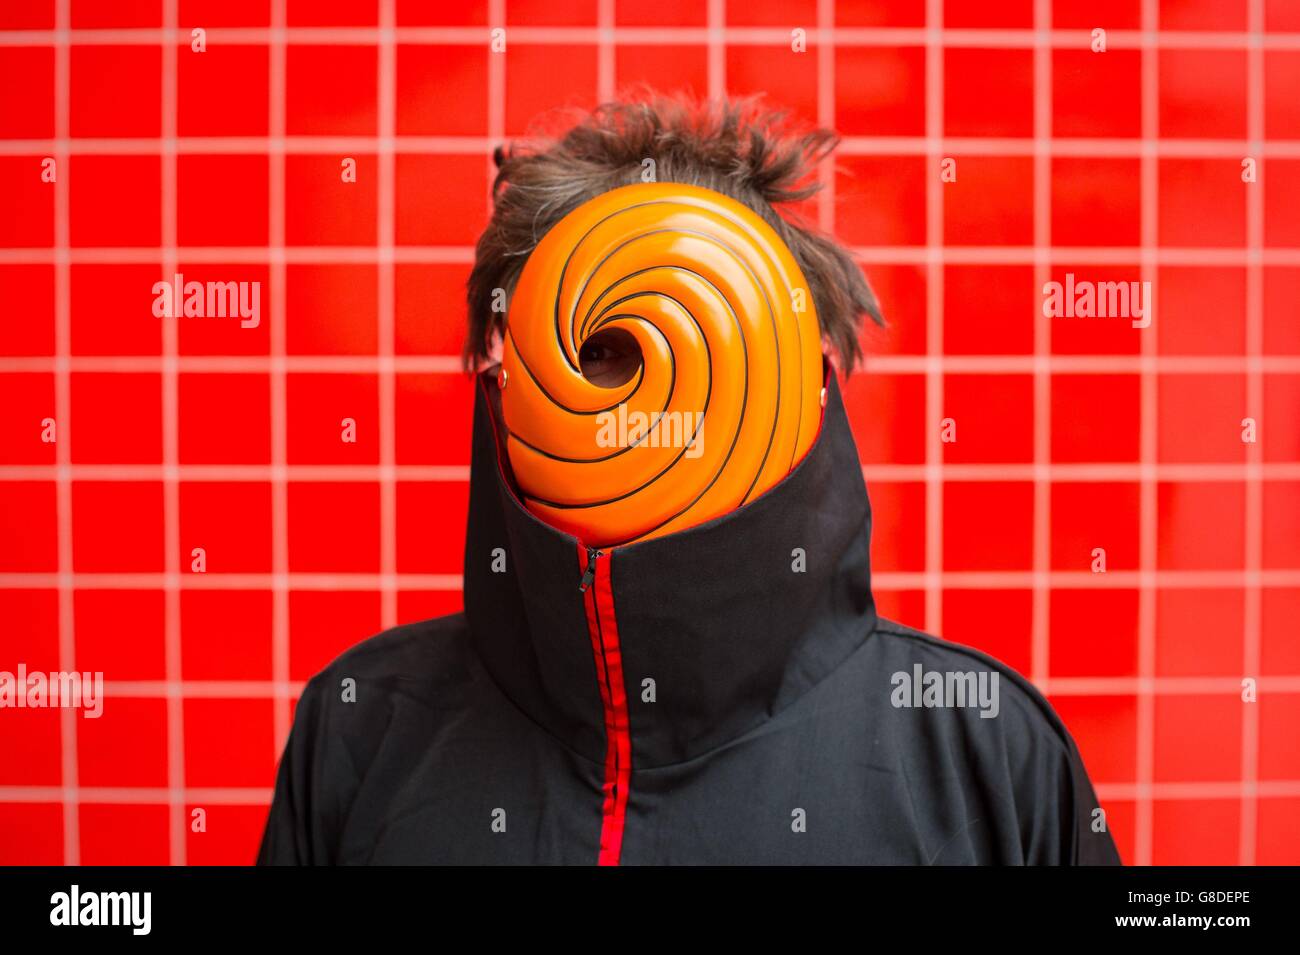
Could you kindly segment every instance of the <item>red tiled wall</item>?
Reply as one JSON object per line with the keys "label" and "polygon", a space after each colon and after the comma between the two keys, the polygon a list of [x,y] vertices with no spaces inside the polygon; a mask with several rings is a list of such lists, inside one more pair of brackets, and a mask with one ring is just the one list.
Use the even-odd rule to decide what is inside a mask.
{"label": "red tiled wall", "polygon": [[[876,589],[885,613],[993,652],[1043,686],[1080,744],[1126,862],[1300,862],[1300,638],[1300,8],[1287,0],[746,0],[742,3],[498,0],[443,4],[402,0],[25,0],[0,12],[0,669],[104,670],[110,697],[99,721],[52,709],[0,712],[0,832],[0,862],[241,863],[252,859],[297,688],[338,652],[384,626],[458,610],[471,386],[456,369],[472,243],[487,218],[491,147],[552,106],[584,106],[640,80],[669,91],[757,93],[846,135],[823,197],[804,210],[855,248],[892,324],[865,337],[870,359],[845,391],[874,502]],[[1157,306],[1149,329],[1122,319],[1045,319],[1041,287],[1070,273],[1090,281],[1151,281]],[[178,271],[189,279],[261,282],[261,323],[152,317],[152,282]],[[506,53],[488,53],[488,28],[505,25]],[[207,52],[190,50],[190,28],[207,29]],[[1240,701],[1244,677],[1258,680],[1258,703]],[[343,417],[357,421],[357,443],[338,440]],[[340,182],[342,157],[356,159],[357,182]],[[207,549],[206,574],[190,572],[194,547]],[[40,441],[45,417],[57,419],[57,444]],[[1259,441],[1242,443],[1242,418],[1257,421]],[[1107,29],[1107,52],[1088,49],[1095,27]],[[1258,182],[1242,182],[1242,158],[1258,162]],[[940,181],[941,159],[956,159],[957,181]],[[1107,573],[1090,572],[1095,547],[1107,551]],[[941,419],[955,421],[958,441],[939,441]],[[807,30],[807,53],[790,49],[793,28]],[[41,181],[43,158],[57,160],[57,182]],[[206,832],[191,832],[192,809],[206,810]]]}

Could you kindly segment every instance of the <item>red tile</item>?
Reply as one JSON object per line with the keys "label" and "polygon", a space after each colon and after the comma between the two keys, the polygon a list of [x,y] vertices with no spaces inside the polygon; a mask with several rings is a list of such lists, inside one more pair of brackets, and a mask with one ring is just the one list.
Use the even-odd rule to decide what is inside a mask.
{"label": "red tile", "polygon": [[925,198],[926,163],[923,156],[888,156],[852,157],[844,156],[836,162],[837,237],[848,245],[881,246],[925,245],[926,241]]}
{"label": "red tile", "polygon": [[1235,865],[1239,863],[1240,804],[1236,799],[1158,800],[1153,803],[1153,836],[1152,863],[1156,865]]}
{"label": "red tile", "polygon": [[1257,803],[1257,844],[1255,862],[1259,865],[1294,865],[1300,857],[1300,832],[1295,825],[1295,820],[1300,810],[1300,799],[1292,797],[1261,797]]}
{"label": "red tile", "polygon": [[400,374],[396,376],[396,460],[400,464],[470,465],[471,429],[475,395],[475,380],[462,373],[445,374]]}
{"label": "red tile", "polygon": [[161,353],[162,321],[152,313],[156,296],[154,285],[162,279],[161,264],[98,264],[84,263],[70,266],[71,340],[72,353],[79,355],[157,355]]}
{"label": "red tile", "polygon": [[1300,618],[1300,588],[1278,588],[1263,588],[1261,600],[1261,672],[1270,675],[1288,675],[1300,673],[1300,641],[1295,640],[1295,621]]}
{"label": "red tile", "polygon": [[1268,432],[1259,436],[1263,449],[1264,460],[1275,462],[1300,462],[1300,375],[1271,374],[1263,378],[1263,409],[1260,425],[1267,424]]}
{"label": "red tile", "polygon": [[1159,0],[1159,29],[1164,30],[1218,30],[1241,31],[1246,29],[1246,19],[1245,8],[1239,5],[1224,4],[1211,0]]}
{"label": "red tile", "polygon": [[1033,378],[1026,375],[950,374],[944,377],[943,416],[954,421],[956,440],[943,444],[944,463],[1000,463],[1029,462],[1033,460]]}
{"label": "red tile", "polygon": [[573,115],[563,111],[571,109],[588,109],[596,103],[597,59],[595,45],[568,45],[563,48],[564,70],[556,70],[556,46],[508,42],[505,52],[505,131],[508,136],[519,136],[554,125],[567,127]]}
{"label": "red tile", "polygon": [[[865,463],[904,464],[924,463],[925,458],[925,378],[919,375],[861,372],[844,382],[843,399],[860,458]],[[940,422],[933,422],[930,426],[938,428]]]}
{"label": "red tile", "polygon": [[1265,245],[1277,247],[1292,247],[1300,245],[1300,217],[1295,214],[1300,205],[1300,161],[1292,160],[1270,159],[1267,164],[1267,184],[1264,195]]}
{"label": "red tile", "polygon": [[3,666],[12,666],[19,660],[25,662],[30,670],[52,671],[59,669],[59,612],[58,593],[52,589],[0,589],[0,614],[6,622],[6,628],[0,634],[0,660],[6,661]]}
{"label": "red tile", "polygon": [[1109,247],[1138,245],[1140,240],[1139,163],[1136,159],[1117,159],[1090,157],[1059,157],[1052,158],[1051,213],[1050,224],[1053,246],[1092,246]]}
{"label": "red tile", "polygon": [[380,432],[378,380],[374,374],[295,374],[287,375],[288,461],[292,464],[377,464]]}
{"label": "red tile", "polygon": [[268,159],[264,156],[224,155],[181,155],[177,161],[178,214],[177,235],[181,246],[265,246],[268,240]]}
{"label": "red tile", "polygon": [[1139,488],[1136,483],[1094,482],[1055,482],[1051,488],[1051,565],[1054,570],[1097,573],[1124,570],[1133,570],[1138,568],[1138,524]]}
{"label": "red tile", "polygon": [[[400,245],[473,245],[487,220],[487,198],[488,180],[485,162],[477,156],[431,156],[402,154],[396,159],[396,242]],[[445,190],[436,191],[426,188],[431,181],[445,184]]]}
{"label": "red tile", "polygon": [[1162,49],[1159,58],[1159,129],[1162,138],[1227,139],[1244,139],[1246,132],[1246,54],[1244,50],[1206,50]]}
{"label": "red tile", "polygon": [[70,242],[74,247],[157,247],[161,241],[161,196],[160,161],[157,155],[74,155],[69,160],[70,168],[62,172],[69,177],[70,203]]}
{"label": "red tile", "polygon": [[[952,589],[943,591],[943,635],[946,639],[981,650],[1025,676],[1031,672],[1032,592],[1025,590],[977,590]],[[988,625],[991,620],[999,621],[997,626]]]}
{"label": "red tile", "polygon": [[467,333],[466,283],[469,275],[469,266],[460,264],[400,264],[395,265],[395,349],[398,354],[414,354],[459,355]]}
{"label": "red tile", "polygon": [[94,590],[82,589],[74,592],[75,638],[75,666],[80,671],[103,672],[107,681],[161,680],[166,678],[164,628],[164,596],[162,591],[117,589]]}
{"label": "red tile", "polygon": [[24,321],[9,324],[6,335],[0,337],[0,355],[24,356],[51,355],[55,349],[54,326],[54,270],[52,266],[39,264],[0,265],[0,300],[11,303],[10,307],[26,316]]}
{"label": "red tile", "polygon": [[366,482],[331,483],[327,482],[290,482],[288,486],[288,557],[291,571],[306,573],[375,573],[379,571],[379,489],[377,484]]}
{"label": "red tile", "polygon": [[104,464],[159,464],[162,460],[162,377],[156,374],[86,372],[71,374],[71,422],[66,430],[70,436],[73,463]]}
{"label": "red tile", "polygon": [[1264,310],[1263,349],[1265,353],[1290,355],[1300,353],[1300,323],[1295,320],[1295,302],[1300,300],[1300,268],[1263,268],[1264,298]]}
{"label": "red tile", "polygon": [[1029,137],[1033,135],[1033,52],[1025,49],[986,49],[959,47],[943,50],[944,90],[943,114],[945,135],[969,137]]}
{"label": "red tile", "polygon": [[296,680],[306,680],[318,673],[348,648],[378,633],[381,627],[381,601],[378,592],[333,590],[329,591],[295,591],[290,593],[290,678]]}
{"label": "red tile", "polygon": [[183,355],[265,355],[269,352],[270,329],[275,318],[271,306],[272,299],[268,266],[264,264],[230,263],[194,263],[181,260],[178,270],[186,287],[192,282],[204,283],[206,289],[209,283],[220,283],[223,289],[230,283],[234,283],[239,299],[240,314],[221,317],[180,315],[163,321],[174,321],[178,328],[178,351]]}
{"label": "red tile", "polygon": [[1026,482],[946,482],[943,489],[944,569],[952,571],[1026,571],[1032,568],[1033,512],[1033,485]]}
{"label": "red tile", "polygon": [[[205,573],[265,573],[271,571],[271,488],[267,482],[182,482],[179,487],[180,507],[180,564],[182,574],[197,573],[195,566],[206,566]],[[201,557],[204,563],[194,563]]]}
{"label": "red tile", "polygon": [[842,134],[864,136],[925,136],[925,47],[879,47],[843,46],[835,48],[835,126]]}
{"label": "red tile", "polygon": [[1033,0],[1009,0],[996,4],[990,4],[981,0],[943,0],[943,26],[950,28],[989,28],[993,27],[1016,28],[1033,26]]}
{"label": "red tile", "polygon": [[[6,214],[0,217],[0,247],[51,247],[54,243],[54,183],[42,181],[44,156],[20,156],[0,155],[0,184],[3,188],[6,202]],[[58,172],[66,176],[69,171],[65,168]]]}
{"label": "red tile", "polygon": [[378,65],[377,47],[340,45],[323,46],[289,45],[286,59],[286,130],[289,135],[374,135],[377,131],[377,99]]}
{"label": "red tile", "polygon": [[1157,550],[1158,565],[1161,569],[1180,570],[1226,569],[1237,570],[1243,566],[1244,487],[1234,482],[1192,483],[1161,482],[1157,486],[1159,542]]}
{"label": "red tile", "polygon": [[[1235,694],[1219,695],[1162,695],[1155,698],[1154,747],[1154,781],[1159,782],[1192,782],[1236,780],[1241,772],[1241,731],[1242,707],[1247,705]],[[1196,745],[1187,745],[1193,739]]]}
{"label": "red tile", "polygon": [[1051,461],[1062,463],[1086,463],[1136,461],[1139,455],[1140,378],[1136,375],[1080,374],[1056,374],[1051,379]]}
{"label": "red tile", "polygon": [[1245,375],[1166,374],[1158,376],[1157,405],[1158,458],[1161,463],[1239,463],[1245,461],[1247,445],[1243,441],[1243,420],[1250,412],[1246,402]]}
{"label": "red tile", "polygon": [[[0,785],[12,786],[57,786],[61,784],[61,740],[60,729],[61,709],[53,707],[34,708],[6,709],[4,715],[6,730],[0,737]],[[55,672],[37,670],[33,664],[20,657],[16,660],[6,660],[4,664],[5,682],[17,679],[17,670],[20,664],[27,664],[28,672]]]}
{"label": "red tile", "polygon": [[0,572],[54,572],[57,568],[56,487],[53,482],[8,481],[0,483],[0,538],[12,543],[0,549]]}
{"label": "red tile", "polygon": [[468,482],[457,481],[406,482],[397,484],[397,565],[400,573],[460,574],[463,570],[465,524],[468,512]]}
{"label": "red tile", "polygon": [[872,510],[871,565],[874,572],[922,572],[925,568],[925,529],[927,516],[926,509],[925,485],[919,482],[899,483],[884,481],[868,481],[868,490]]}
{"label": "red tile", "polygon": [[[1052,99],[1051,132],[1054,137],[1083,137],[1136,138],[1141,136],[1141,54],[1138,50],[1110,49],[1103,53],[1095,53],[1088,49],[1057,49],[1052,52]],[[1088,24],[1089,29],[1107,21],[1097,17]]]}
{"label": "red tile", "polygon": [[759,26],[779,26],[784,27],[793,23],[814,23],[816,14],[814,0],[750,0],[750,2],[728,4],[726,11],[728,25]]}
{"label": "red tile", "polygon": [[73,525],[73,570],[82,573],[159,573],[164,571],[162,514],[163,500],[161,482],[118,482],[74,481],[72,485]]}
{"label": "red tile", "polygon": [[79,718],[77,722],[78,783],[85,787],[167,787],[167,705],[165,700],[117,696],[109,696],[105,700],[101,716],[93,719]]}
{"label": "red tile", "polygon": [[[870,321],[865,321],[860,339],[867,362],[873,355],[888,354],[922,355],[926,349],[926,283],[924,266],[873,264],[864,268],[865,275],[874,294],[886,324],[883,328]],[[958,304],[953,313],[960,316],[962,312]]]}
{"label": "red tile", "polygon": [[[275,759],[273,732],[273,702],[269,699],[227,699],[189,698],[184,701],[185,781],[187,787],[263,787],[272,785],[275,778]],[[231,726],[241,727],[238,735],[230,732]]]}
{"label": "red tile", "polygon": [[708,88],[707,49],[702,45],[675,44],[671,46],[621,44],[615,47],[615,83],[619,90],[636,90],[643,84],[657,91],[671,94],[683,92],[698,97],[706,96]]}
{"label": "red tile", "polygon": [[269,52],[266,46],[220,44],[210,44],[204,53],[193,52],[189,46],[181,46],[177,58],[177,131],[180,136],[266,136],[269,129]]}
{"label": "red tile", "polygon": [[1033,352],[1034,317],[1040,300],[1035,286],[1032,266],[949,265],[944,268],[944,351],[949,354],[993,354],[997,355],[1028,354]]}
{"label": "red tile", "polygon": [[1263,513],[1267,516],[1263,530],[1263,566],[1270,569],[1293,569],[1300,565],[1300,481],[1268,481],[1263,484]]}
{"label": "red tile", "polygon": [[[355,181],[344,181],[343,161],[338,155],[288,155],[285,161],[285,218],[286,244],[293,246],[374,245],[378,236],[377,203],[377,164],[373,154],[344,157],[355,160]],[[398,184],[398,200],[400,204],[403,189],[416,188],[414,183]],[[428,179],[419,187],[437,197],[442,193],[427,189]],[[399,156],[397,161],[400,169],[403,158]]]}
{"label": "red tile", "polygon": [[507,6],[507,24],[514,25],[545,26],[570,25],[594,25],[596,18],[596,0],[576,0],[570,3],[556,4],[543,0],[515,0]]}
{"label": "red tile", "polygon": [[998,157],[956,156],[956,181],[944,183],[944,241],[949,246],[971,245],[982,246],[1008,245],[1019,246],[1033,245],[1033,160],[1025,157]]}
{"label": "red tile", "polygon": [[1240,676],[1243,658],[1244,597],[1242,589],[1198,588],[1160,588],[1156,596],[1156,675],[1174,677],[1219,676]]}
{"label": "red tile", "polygon": [[292,26],[373,26],[378,23],[378,11],[377,0],[312,0],[288,0],[286,13],[288,23]]}
{"label": "red tile", "polygon": [[183,373],[178,376],[179,461],[183,464],[266,464],[270,462],[270,393],[268,376],[258,374],[222,374]]}
{"label": "red tile", "polygon": [[64,864],[63,827],[63,806],[59,803],[0,803],[0,825],[6,832],[24,832],[24,839],[0,840],[0,865],[38,865],[55,866]]}
{"label": "red tile", "polygon": [[926,0],[841,0],[834,5],[835,23],[840,26],[904,26],[917,27],[926,25]]}
{"label": "red tile", "polygon": [[290,354],[315,355],[376,355],[378,348],[378,268],[372,265],[330,264],[291,265],[286,268],[287,323],[286,346]]}
{"label": "red tile", "polygon": [[[1138,651],[1138,591],[1128,589],[1098,588],[1094,589],[1054,589],[1050,595],[1050,631],[1049,672],[1052,677],[1123,677],[1137,675]],[[1104,630],[1104,639],[1098,640],[1099,630]]]}
{"label": "red tile", "polygon": [[[1235,159],[1160,159],[1159,167],[1159,243],[1167,247],[1241,247],[1246,242],[1246,190],[1253,186],[1242,182],[1240,162]],[[1206,222],[1214,222],[1212,231],[1206,228]]]}
{"label": "red tile", "polygon": [[74,0],[71,5],[71,24],[73,28],[82,29],[117,27],[160,27],[162,23],[162,0]]}
{"label": "red tile", "polygon": [[1300,775],[1300,749],[1295,746],[1295,727],[1300,724],[1300,695],[1293,693],[1280,693],[1262,692],[1256,704],[1241,705],[1259,705],[1259,778],[1263,780],[1295,781]]}
{"label": "red tile", "polygon": [[268,26],[270,22],[270,0],[180,0],[178,14],[180,23],[183,27],[200,26]]}
{"label": "red tile", "polygon": [[398,592],[398,624],[415,622],[442,617],[463,612],[463,596],[461,591],[412,590]]}
{"label": "red tile", "polygon": [[[257,856],[269,808],[264,805],[205,804],[201,806],[187,805],[186,858],[188,865],[212,866],[219,865],[244,866],[252,865]],[[195,809],[202,809],[203,831],[194,831]]]}
{"label": "red tile", "polygon": [[663,0],[652,5],[646,4],[637,0],[615,0],[614,10],[615,22],[620,26],[703,26],[706,21],[706,9],[694,0]]}
{"label": "red tile", "polygon": [[80,864],[92,866],[161,866],[169,864],[169,807],[165,804],[136,805],[115,803],[109,804],[82,803],[78,806],[80,843]]}
{"label": "red tile", "polygon": [[72,137],[158,137],[161,132],[161,98],[162,56],[159,46],[73,45],[70,52],[70,94],[69,115],[70,129]]}
{"label": "red tile", "polygon": [[422,45],[398,45],[396,55],[396,131],[398,135],[443,136],[483,136],[487,135],[488,99],[488,64],[490,55],[486,45]]}
{"label": "red tile", "polygon": [[1136,776],[1136,698],[1130,695],[1104,696],[1051,696],[1050,702],[1076,742],[1094,786],[1115,783],[1132,783]]}
{"label": "red tile", "polygon": [[39,464],[49,465],[55,463],[55,442],[58,438],[58,423],[55,418],[54,387],[54,376],[47,373],[0,373],[0,432],[0,465]]}
{"label": "red tile", "polygon": [[[1080,265],[1062,263],[1051,268],[1048,282],[1039,292],[1041,297],[1036,307],[1040,312],[1048,303],[1050,294],[1057,288],[1050,283],[1059,283],[1063,305],[1065,292],[1071,282],[1075,283],[1075,303],[1079,304],[1079,282],[1089,282],[1095,299],[1096,292],[1105,290],[1108,315],[1110,311],[1110,283],[1124,283],[1129,289],[1128,317],[1089,318],[1069,315],[1054,317],[1050,323],[1051,350],[1054,354],[1085,355],[1138,354],[1141,349],[1140,337],[1145,330],[1134,326],[1134,321],[1147,321],[1133,318],[1133,282],[1142,282],[1142,273],[1137,265]],[[1148,299],[1151,310],[1150,322],[1159,321],[1161,301],[1156,287],[1152,285]],[[1118,300],[1119,311],[1124,311],[1122,300]],[[1143,287],[1139,284],[1136,288],[1139,297]]]}
{"label": "red tile", "polygon": [[1239,267],[1168,266],[1159,268],[1154,321],[1159,323],[1158,345],[1161,354],[1218,356],[1243,354],[1245,350],[1246,270]]}
{"label": "red tile", "polygon": [[181,599],[182,672],[186,680],[270,680],[272,676],[272,596],[270,591],[233,591],[202,588],[182,590]]}
{"label": "red tile", "polygon": [[[54,47],[31,46],[27,47],[0,47],[0,139],[45,139],[54,137]],[[73,48],[75,52],[86,48]]]}

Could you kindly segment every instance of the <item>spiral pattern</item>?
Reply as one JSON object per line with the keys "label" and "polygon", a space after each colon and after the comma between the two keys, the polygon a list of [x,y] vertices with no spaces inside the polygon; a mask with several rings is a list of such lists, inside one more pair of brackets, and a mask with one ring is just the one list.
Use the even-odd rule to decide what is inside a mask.
{"label": "spiral pattern", "polygon": [[[822,375],[820,329],[808,285],[790,251],[773,229],[748,207],[712,190],[675,183],[643,183],[606,192],[569,213],[542,238],[522,271],[507,315],[501,382],[508,457],[525,504],[539,518],[597,548],[644,540],[701,524],[743,505],[776,484],[802,459],[820,428]],[[621,329],[634,336],[643,364],[632,380],[613,388],[599,386],[583,377],[578,356],[586,339],[604,329]]]}

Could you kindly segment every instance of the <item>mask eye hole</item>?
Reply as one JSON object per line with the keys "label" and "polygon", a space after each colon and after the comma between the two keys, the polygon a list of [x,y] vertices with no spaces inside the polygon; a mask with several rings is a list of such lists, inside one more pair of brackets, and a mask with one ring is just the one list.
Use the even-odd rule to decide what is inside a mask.
{"label": "mask eye hole", "polygon": [[579,351],[579,363],[583,376],[594,385],[609,388],[621,386],[633,378],[642,364],[643,357],[635,337],[625,330],[616,328],[598,331],[584,342]]}

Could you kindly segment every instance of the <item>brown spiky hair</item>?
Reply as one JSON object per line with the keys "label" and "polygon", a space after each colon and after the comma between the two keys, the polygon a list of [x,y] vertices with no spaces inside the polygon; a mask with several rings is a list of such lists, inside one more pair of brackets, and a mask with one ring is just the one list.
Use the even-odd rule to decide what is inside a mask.
{"label": "brown spiky hair", "polygon": [[784,112],[766,108],[758,97],[704,102],[649,93],[600,105],[557,137],[497,148],[492,217],[478,241],[468,285],[469,328],[463,358],[469,371],[488,362],[502,330],[504,314],[491,308],[498,288],[509,298],[530,253],[549,229],[575,208],[608,190],[641,181],[645,159],[654,159],[656,181],[699,185],[736,199],[760,215],[786,243],[808,281],[824,340],[847,375],[862,356],[859,335],[864,315],[883,325],[875,295],[848,251],[829,236],[807,225],[790,206],[818,192],[817,166],[838,145],[838,135],[831,130],[798,128]]}

